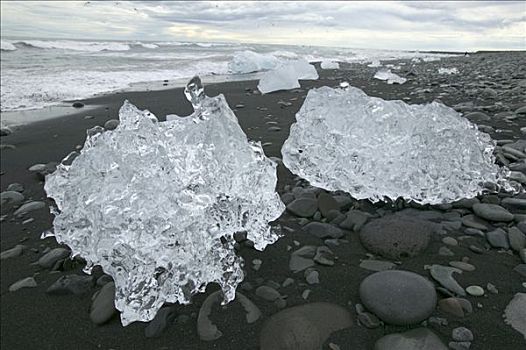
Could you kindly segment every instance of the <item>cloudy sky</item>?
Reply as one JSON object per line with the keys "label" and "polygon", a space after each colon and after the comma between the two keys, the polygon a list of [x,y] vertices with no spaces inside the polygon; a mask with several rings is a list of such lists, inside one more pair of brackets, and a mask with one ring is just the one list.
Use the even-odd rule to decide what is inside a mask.
{"label": "cloudy sky", "polygon": [[526,2],[497,1],[465,2],[368,1],[364,2],[224,2],[84,1],[80,2],[60,1],[1,1],[1,36],[84,39],[129,40],[232,41],[236,42],[334,46],[361,48],[440,50],[526,49]]}

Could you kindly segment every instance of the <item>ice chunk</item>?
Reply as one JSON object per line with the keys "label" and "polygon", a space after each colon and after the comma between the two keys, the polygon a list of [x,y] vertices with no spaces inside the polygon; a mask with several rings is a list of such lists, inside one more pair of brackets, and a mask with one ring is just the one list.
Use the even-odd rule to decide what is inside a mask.
{"label": "ice chunk", "polygon": [[242,74],[261,71],[273,69],[273,68],[277,67],[280,62],[280,60],[273,55],[267,54],[262,54],[250,51],[244,51],[240,52],[236,52],[231,60],[228,64],[228,68],[230,73],[237,74]]}
{"label": "ice chunk", "polygon": [[382,65],[380,61],[378,60],[374,60],[369,64],[366,66],[374,68],[378,67],[381,67]]}
{"label": "ice chunk", "polygon": [[421,203],[439,203],[450,202],[463,198],[470,198],[482,191],[481,183],[485,182],[500,183],[508,190],[513,190],[504,178],[509,172],[498,167],[492,154],[495,144],[487,134],[478,131],[477,127],[451,108],[436,102],[423,105],[410,105],[400,101],[387,101],[380,98],[370,97],[358,88],[334,89],[326,87],[310,90],[304,103],[296,116],[297,122],[291,126],[290,133],[282,148],[283,162],[290,171],[308,180],[311,184],[331,191],[344,190],[359,200],[368,198],[376,202],[387,197],[393,200],[402,197]]}
{"label": "ice chunk", "polygon": [[53,174],[46,176],[45,190],[56,202],[54,229],[57,241],[69,245],[74,253],[86,259],[88,273],[93,265],[101,265],[104,271],[113,277],[116,287],[116,308],[120,310],[123,326],[135,321],[151,321],[164,302],[189,303],[192,295],[203,291],[208,283],[215,282],[221,286],[225,303],[233,300],[237,286],[243,278],[242,261],[234,252],[234,233],[244,231],[259,251],[275,241],[280,235],[267,224],[282,215],[284,206],[275,190],[277,180],[275,163],[265,156],[260,143],[249,142],[223,95],[206,97],[199,78],[193,78],[185,92],[196,110],[190,117],[179,117],[172,115],[169,121],[159,122],[149,111],[142,111],[126,101],[120,111],[120,124],[115,130],[104,132],[102,128],[90,129],[82,152],[67,157]]}
{"label": "ice chunk", "polygon": [[258,86],[259,91],[264,94],[275,91],[292,89],[300,87],[298,80],[309,79],[318,79],[318,74],[314,66],[310,64],[305,59],[300,59],[298,60],[292,60],[282,64],[277,68],[265,73],[259,81]]}
{"label": "ice chunk", "polygon": [[374,78],[385,81],[389,84],[402,84],[404,83],[408,80],[402,77],[401,77],[394,73],[392,73],[390,69],[380,69],[374,76]]}
{"label": "ice chunk", "polygon": [[339,69],[339,65],[338,62],[330,61],[322,61],[321,64],[321,68],[324,69]]}
{"label": "ice chunk", "polygon": [[438,71],[439,74],[457,74],[459,73],[457,68],[456,67],[450,68],[444,68],[440,67]]}

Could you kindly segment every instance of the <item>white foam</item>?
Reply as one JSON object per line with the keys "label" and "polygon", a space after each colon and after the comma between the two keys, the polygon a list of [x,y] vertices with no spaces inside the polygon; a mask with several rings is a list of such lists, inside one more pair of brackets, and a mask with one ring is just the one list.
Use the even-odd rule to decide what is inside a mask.
{"label": "white foam", "polygon": [[126,51],[130,49],[130,46],[128,44],[120,42],[91,42],[83,41],[61,40],[54,41],[40,40],[23,40],[15,42],[24,45],[42,49],[58,49],[78,51],[96,52],[99,51]]}
{"label": "white foam", "polygon": [[2,39],[0,42],[1,44],[1,50],[4,51],[13,51],[17,49],[16,46],[14,46],[12,42],[5,40]]}

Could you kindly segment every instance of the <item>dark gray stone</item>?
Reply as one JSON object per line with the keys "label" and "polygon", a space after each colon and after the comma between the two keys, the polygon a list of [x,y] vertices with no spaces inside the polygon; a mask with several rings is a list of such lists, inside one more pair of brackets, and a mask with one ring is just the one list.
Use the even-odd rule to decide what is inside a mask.
{"label": "dark gray stone", "polygon": [[[41,201],[33,201],[24,204],[14,212],[14,216],[22,216],[30,212],[41,209],[46,207],[45,203]],[[16,193],[18,192],[13,192]]]}
{"label": "dark gray stone", "polygon": [[345,220],[340,223],[339,226],[344,229],[356,231],[359,231],[367,221],[371,215],[367,213],[357,210],[350,210],[346,215]]}
{"label": "dark gray stone", "polygon": [[67,249],[59,247],[51,250],[42,256],[38,261],[38,265],[42,267],[43,268],[49,269],[53,267],[56,262],[69,256],[71,252]]}
{"label": "dark gray stone", "polygon": [[88,293],[90,291],[94,284],[93,276],[68,275],[62,276],[46,290],[46,293],[53,295],[64,295],[68,294],[81,295]]}
{"label": "dark gray stone", "polygon": [[340,238],[344,236],[345,232],[338,228],[330,224],[317,222],[312,222],[302,227],[305,231],[319,238]]}
{"label": "dark gray stone", "polygon": [[430,330],[426,328],[418,328],[402,333],[395,333],[384,336],[375,343],[374,350],[448,350],[447,346],[443,344],[439,337]]}
{"label": "dark gray stone", "polygon": [[512,221],[514,217],[509,211],[502,207],[498,205],[494,204],[478,203],[473,205],[473,210],[477,216],[487,220],[500,222],[499,221],[505,222]]}
{"label": "dark gray stone", "polygon": [[293,214],[300,217],[308,218],[314,215],[318,208],[318,203],[316,199],[312,198],[303,197],[294,200],[287,205],[287,210]]}
{"label": "dark gray stone", "polygon": [[145,329],[145,335],[147,338],[151,338],[160,336],[167,326],[174,322],[177,316],[174,306],[167,306],[161,308],[157,313],[153,320],[149,322]]}
{"label": "dark gray stone", "polygon": [[429,317],[434,310],[437,302],[437,295],[433,284],[422,276],[408,271],[389,270],[375,273],[364,279],[361,284],[359,290],[360,298],[365,306],[377,316],[385,322],[395,325],[409,325],[418,323]]}
{"label": "dark gray stone", "polygon": [[516,251],[518,252],[522,249],[526,247],[526,235],[525,235],[516,227],[510,227],[508,231],[508,236],[511,248]]}
{"label": "dark gray stone", "polygon": [[397,216],[391,215],[378,219],[372,220],[363,227],[360,232],[360,239],[365,248],[374,253],[392,259],[398,259],[416,256],[427,248],[434,227],[429,223],[425,221],[411,218],[407,216]]}
{"label": "dark gray stone", "polygon": [[509,244],[507,232],[502,229],[499,228],[497,229],[486,233],[486,237],[488,241],[492,247],[497,248],[509,249]]}
{"label": "dark gray stone", "polygon": [[339,211],[340,206],[336,200],[329,194],[325,192],[321,192],[318,196],[318,208],[323,216],[327,218],[331,210],[337,210]]}
{"label": "dark gray stone", "polygon": [[117,311],[114,305],[115,290],[115,286],[113,282],[109,282],[104,285],[94,296],[90,311],[90,318],[92,322],[98,325],[106,323],[109,320],[117,313]]}
{"label": "dark gray stone", "polygon": [[107,121],[106,121],[104,125],[104,129],[109,130],[113,130],[117,128],[120,122],[119,120],[115,119],[111,119]]}

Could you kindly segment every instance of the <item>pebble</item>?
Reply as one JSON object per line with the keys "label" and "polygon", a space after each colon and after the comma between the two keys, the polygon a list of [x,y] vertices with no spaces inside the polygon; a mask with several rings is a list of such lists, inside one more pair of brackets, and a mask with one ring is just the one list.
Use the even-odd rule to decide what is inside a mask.
{"label": "pebble", "polygon": [[495,285],[492,284],[488,282],[486,288],[488,291],[494,294],[498,294],[498,290]]}
{"label": "pebble", "polygon": [[278,291],[271,287],[263,285],[263,286],[258,287],[255,292],[256,295],[265,300],[269,301],[273,301],[281,297],[280,293]]}
{"label": "pebble", "polygon": [[40,267],[48,269],[52,268],[57,261],[61,259],[67,258],[70,254],[71,252],[67,249],[59,247],[51,250],[45,254],[41,257],[39,259],[37,262]]}
{"label": "pebble", "polygon": [[484,294],[484,290],[482,287],[474,285],[466,287],[466,291],[467,293],[473,296],[483,296]]}
{"label": "pebble", "polygon": [[311,290],[309,289],[307,289],[303,291],[302,294],[302,298],[305,300],[307,300],[311,293]]}
{"label": "pebble", "polygon": [[7,187],[6,191],[13,191],[20,192],[20,193],[24,191],[24,186],[18,183],[12,183]]}
{"label": "pebble", "polygon": [[111,319],[113,315],[117,313],[117,311],[114,305],[115,290],[115,286],[113,282],[107,283],[94,295],[90,310],[90,318],[93,323],[98,325],[106,323],[107,321]]}
{"label": "pebble", "polygon": [[498,222],[500,221],[504,222],[508,222],[513,220],[513,215],[509,211],[502,207],[498,205],[494,204],[478,203],[473,205],[473,210],[477,216],[490,221],[494,221]]}
{"label": "pebble", "polygon": [[81,102],[77,102],[79,101],[75,102],[72,105],[72,107],[76,108],[80,108],[84,107],[84,104]]}
{"label": "pebble", "polygon": [[0,204],[3,205],[7,203],[18,204],[23,202],[25,198],[20,192],[7,190],[8,191],[1,192],[0,195]]}
{"label": "pebble", "polygon": [[339,211],[340,207],[340,206],[336,200],[329,194],[325,192],[321,192],[318,196],[317,201],[317,205],[323,217],[328,217],[328,215],[331,210],[335,210]]}
{"label": "pebble", "polygon": [[25,278],[20,280],[16,282],[9,286],[8,291],[12,292],[16,291],[22,288],[32,288],[37,286],[37,284],[34,278],[32,277],[27,277]]}
{"label": "pebble", "polygon": [[455,255],[454,252],[449,249],[449,248],[443,246],[439,248],[438,254],[441,256],[453,256]]}
{"label": "pebble", "polygon": [[370,217],[370,214],[357,210],[349,210],[346,214],[344,219],[339,225],[341,228],[358,232],[366,223]]}
{"label": "pebble", "polygon": [[452,336],[453,340],[460,342],[469,342],[473,341],[474,337],[472,331],[465,327],[457,327],[452,330]]}
{"label": "pebble", "polygon": [[0,253],[0,260],[3,260],[12,258],[20,256],[23,252],[26,247],[23,245],[16,245],[16,246],[10,249],[4,251]]}
{"label": "pebble", "polygon": [[286,206],[287,210],[293,214],[300,217],[308,218],[312,217],[318,208],[318,203],[316,199],[312,198],[303,197],[294,200]]}
{"label": "pebble", "polygon": [[403,333],[395,333],[383,336],[375,343],[374,350],[447,350],[447,347],[442,342],[438,336],[430,330],[426,328],[416,328]]}
{"label": "pebble", "polygon": [[368,309],[385,322],[395,325],[407,325],[419,323],[431,315],[435,308],[437,300],[436,292],[433,284],[423,277],[412,272],[406,271],[391,270],[373,273],[363,280],[360,286],[359,291],[361,301]]}
{"label": "pebble", "polygon": [[330,334],[336,331],[351,327],[352,323],[352,319],[350,313],[344,308],[338,305],[322,302],[317,302],[291,307],[283,310],[273,315],[266,321],[261,330],[260,335],[260,350],[292,349],[311,350],[317,350],[321,349]]}
{"label": "pebble", "polygon": [[173,323],[177,316],[175,309],[175,307],[171,306],[165,306],[160,309],[155,316],[153,320],[151,320],[145,328],[145,337],[150,338],[159,337],[162,333],[169,325]]}
{"label": "pebble", "polygon": [[450,246],[458,246],[458,242],[455,238],[447,236],[448,237],[444,237],[442,240],[443,243]]}
{"label": "pebble", "polygon": [[483,231],[476,229],[472,228],[468,228],[464,230],[465,234],[472,236],[476,236],[485,237],[485,235]]}
{"label": "pebble", "polygon": [[466,215],[462,217],[462,224],[467,227],[485,231],[487,230],[487,223],[483,220],[471,214],[470,215]]}
{"label": "pebble", "polygon": [[345,232],[339,228],[334,226],[330,224],[318,222],[312,222],[302,227],[305,231],[319,238],[340,238],[344,236]]}
{"label": "pebble", "polygon": [[500,228],[497,229],[486,233],[486,237],[491,246],[495,248],[509,249],[510,245],[509,244],[507,232]]}
{"label": "pebble", "polygon": [[81,295],[89,292],[91,288],[94,284],[93,276],[82,276],[72,274],[74,275],[68,275],[62,276],[47,289],[46,293],[53,295],[64,295],[68,294]]}
{"label": "pebble", "polygon": [[460,261],[453,261],[449,262],[450,267],[451,266],[460,269],[464,271],[468,271],[470,272],[475,270],[475,266],[466,262]]}
{"label": "pebble", "polygon": [[289,269],[295,273],[306,269],[315,265],[315,263],[313,259],[317,251],[317,247],[308,245],[297,250],[292,253],[289,262]]}
{"label": "pebble", "polygon": [[451,297],[439,300],[438,303],[439,308],[444,312],[451,314],[458,317],[464,317],[466,313],[468,314],[472,312],[472,308],[471,304],[468,300],[460,298]]}
{"label": "pebble", "polygon": [[526,247],[526,235],[525,235],[516,227],[510,227],[508,231],[508,235],[509,243],[511,247],[514,251],[519,252],[524,248]]}
{"label": "pebble", "polygon": [[30,212],[46,207],[45,203],[41,201],[33,201],[24,204],[14,212],[14,216],[22,216]]}
{"label": "pebble", "polygon": [[286,287],[293,284],[294,283],[294,279],[290,278],[287,278],[283,281],[282,286],[282,287]]}
{"label": "pebble", "polygon": [[449,342],[448,347],[449,345],[449,349],[454,350],[469,350],[471,346],[471,342],[459,342],[451,341],[453,342]]}
{"label": "pebble", "polygon": [[364,225],[359,234],[360,240],[362,244],[365,248],[373,253],[381,255],[386,258],[400,260],[398,259],[412,257],[418,255],[426,249],[428,245],[434,228],[426,221],[409,218],[411,217],[390,215],[382,218],[373,220]]}
{"label": "pebble", "polygon": [[393,263],[388,261],[384,261],[371,259],[366,259],[368,260],[362,260],[359,266],[364,269],[377,272],[382,271],[389,270],[397,266]]}
{"label": "pebble", "polygon": [[107,130],[113,130],[117,128],[120,123],[120,121],[116,119],[111,119],[107,121],[106,121],[104,125],[104,129]]}
{"label": "pebble", "polygon": [[309,285],[318,284],[320,283],[319,276],[319,272],[311,268],[305,270],[304,276],[306,281]]}
{"label": "pebble", "polygon": [[333,258],[334,254],[328,247],[324,246],[319,246],[316,251],[316,255],[315,255],[313,260],[319,264],[327,266],[333,266],[334,262]]}
{"label": "pebble", "polygon": [[458,269],[459,268],[450,267],[439,265],[434,264],[429,268],[431,276],[437,281],[445,288],[450,291],[458,295],[465,296],[465,292],[464,290],[453,277],[453,273],[462,273],[462,270]]}

